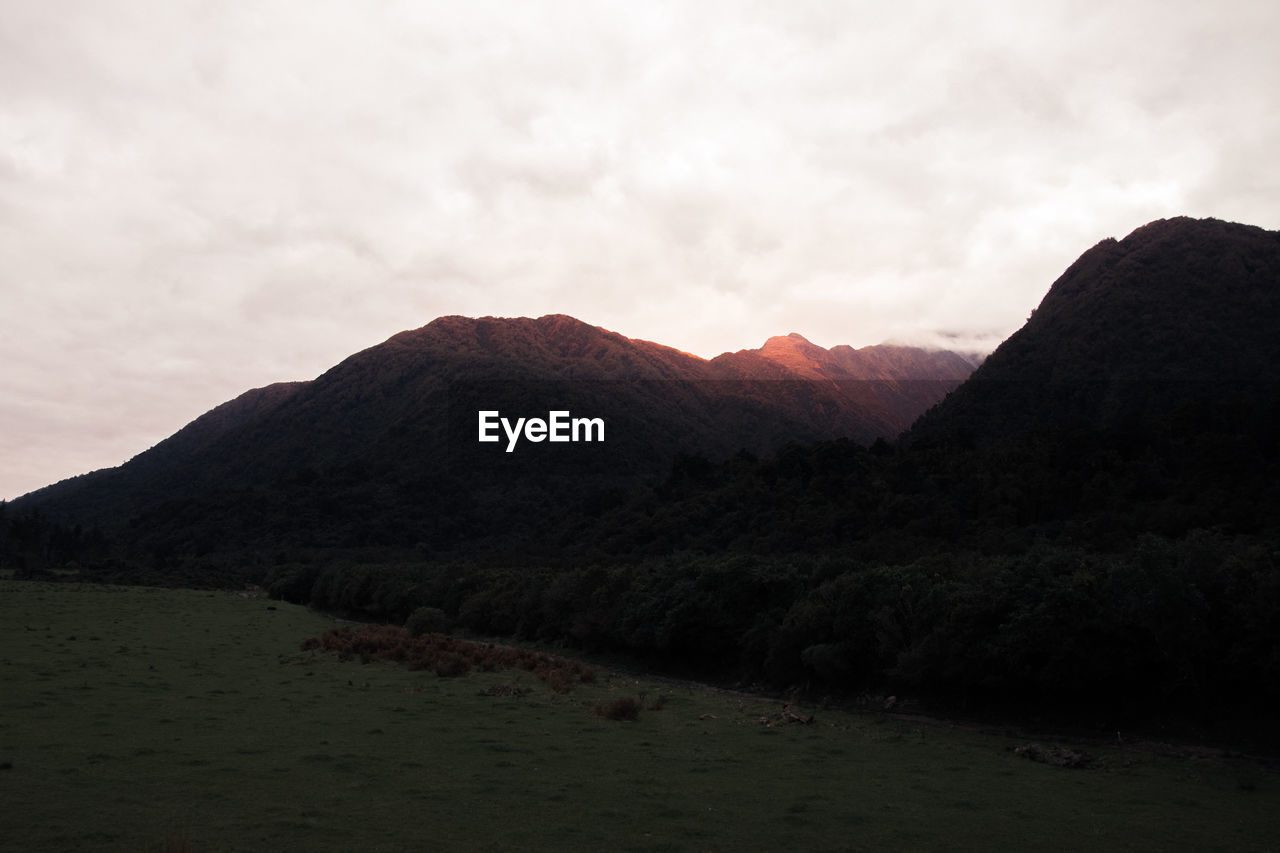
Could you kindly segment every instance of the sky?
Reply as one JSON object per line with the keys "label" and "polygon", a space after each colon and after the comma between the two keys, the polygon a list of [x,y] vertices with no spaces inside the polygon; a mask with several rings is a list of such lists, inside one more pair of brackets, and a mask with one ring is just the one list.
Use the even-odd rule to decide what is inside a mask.
{"label": "sky", "polygon": [[0,499],[129,459],[211,408],[255,386],[315,377],[347,356],[442,315],[540,316],[552,312],[708,357],[795,331],[824,346],[892,341],[988,351],[1020,326],[1064,268],[1092,245],[1166,216],[1207,216],[1280,229],[1280,5],[1273,0],[1050,2],[821,2],[817,0],[564,2],[93,0],[0,0]]}

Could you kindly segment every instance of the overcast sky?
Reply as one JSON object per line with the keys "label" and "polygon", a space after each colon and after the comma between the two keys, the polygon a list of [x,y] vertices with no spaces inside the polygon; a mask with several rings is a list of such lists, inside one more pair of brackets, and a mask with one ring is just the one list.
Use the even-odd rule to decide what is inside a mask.
{"label": "overcast sky", "polygon": [[501,2],[0,0],[0,499],[130,458],[209,409],[251,387],[316,376],[348,355],[445,314],[523,316],[558,313],[708,357],[795,331],[822,345],[933,341],[988,350],[1018,328],[1066,266],[1101,238],[1123,236],[1149,220],[1187,213],[1280,228],[1280,5],[1272,0],[1105,2],[654,2]]}

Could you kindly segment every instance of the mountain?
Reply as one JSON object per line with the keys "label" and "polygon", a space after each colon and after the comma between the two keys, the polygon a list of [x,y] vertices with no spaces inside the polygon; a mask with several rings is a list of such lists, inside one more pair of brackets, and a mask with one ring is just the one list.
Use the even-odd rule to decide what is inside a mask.
{"label": "mountain", "polygon": [[[964,382],[895,442],[864,447],[842,440],[790,447],[768,460],[732,459],[719,466],[680,465],[661,485],[561,531],[554,566],[540,586],[525,582],[518,601],[551,601],[556,607],[503,609],[503,590],[516,576],[497,574],[459,601],[456,617],[473,630],[521,630],[546,638],[624,649],[673,666],[696,660],[713,672],[776,686],[813,685],[815,691],[921,696],[968,709],[1002,705],[1113,731],[1140,720],[1258,721],[1257,731],[1273,731],[1280,682],[1280,407],[1280,233],[1212,220],[1157,221],[1090,249],[1053,284],[1032,317]],[[786,362],[820,375],[821,356],[793,338],[770,346]]]}
{"label": "mountain", "polygon": [[1280,233],[1246,225],[1186,217],[1150,222],[1121,240],[1105,239],[1086,252],[1055,282],[1024,326],[996,349],[966,383],[913,428],[914,439],[986,441],[1011,433],[1075,427],[1106,430],[1140,428],[1194,406],[1203,409],[1241,399],[1269,398],[1280,375]]}
{"label": "mountain", "polygon": [[965,381],[976,365],[969,357],[950,351],[928,350],[915,347],[886,344],[855,349],[847,345],[839,345],[828,350],[814,344],[797,333],[769,338],[760,349],[722,355],[716,359],[730,369],[737,361],[753,358],[773,362],[793,376],[817,380],[856,381],[879,380],[893,382],[908,380],[946,380]]}
{"label": "mountain", "polygon": [[842,345],[826,350],[796,333],[769,338],[760,349],[721,354],[708,363],[710,377],[725,384],[726,392],[739,399],[753,398],[763,411],[783,404],[790,417],[773,423],[767,418],[757,418],[754,427],[744,435],[754,440],[744,446],[757,453],[774,451],[789,442],[847,437],[863,443],[896,437],[920,415],[971,374],[975,366],[963,356],[954,352],[886,345],[857,348]]}
{"label": "mountain", "polygon": [[[14,502],[15,510],[38,506],[48,517],[124,530],[158,552],[286,545],[344,546],[415,545],[429,550],[496,536],[516,538],[567,506],[605,502],[635,484],[663,479],[679,454],[722,460],[739,451],[768,455],[788,443],[846,437],[862,442],[894,437],[973,370],[959,355],[897,347],[822,349],[796,335],[772,339],[763,347],[706,360],[656,343],[634,340],[561,314],[532,319],[444,317],[351,356],[314,380],[258,388],[212,410],[123,466],[55,484]],[[498,418],[547,418],[553,410],[603,422],[604,442],[555,443],[507,435]],[[479,442],[479,412],[492,411],[491,442]]]}
{"label": "mountain", "polygon": [[[1086,251],[1052,286],[1029,320],[960,385],[964,358],[882,347],[823,349],[793,333],[708,361],[558,317],[523,320],[447,318],[359,353],[309,384],[256,392],[126,465],[26,497],[27,505],[83,519],[117,512],[130,566],[83,560],[81,577],[204,583],[251,580],[278,596],[371,619],[401,620],[426,607],[432,621],[490,636],[517,636],[629,654],[654,666],[823,695],[907,695],[971,710],[994,706],[1067,716],[1072,724],[1129,732],[1138,720],[1249,721],[1271,734],[1280,692],[1280,368],[1280,233],[1225,222],[1179,218],[1152,223]],[[531,415],[556,406],[606,419],[605,445],[480,444],[476,410]],[[18,503],[0,550],[65,566],[69,555],[104,547],[76,531],[41,529]],[[917,383],[943,398],[895,441],[852,442],[847,435],[892,436],[919,403]]]}
{"label": "mountain", "polygon": [[880,381],[898,383],[909,381],[949,381],[962,382],[972,373],[978,362],[973,357],[953,352],[887,344],[855,349],[847,345],[839,345],[828,350],[812,343],[798,333],[769,338],[761,348],[722,354],[711,361],[726,377],[803,379],[836,382],[859,381]]}
{"label": "mountain", "polygon": [[915,424],[902,443],[948,461],[926,463],[958,485],[948,499],[986,508],[1023,523],[1066,524],[1108,544],[1144,531],[1176,536],[1198,528],[1250,533],[1274,527],[1280,492],[1280,232],[1211,219],[1174,218],[1141,226],[1122,240],[1104,240],[1082,255],[1053,285],[1025,325],[991,354],[971,378]]}
{"label": "mountain", "polygon": [[[685,473],[667,483],[651,507],[638,502],[603,520],[598,530],[579,529],[574,541],[611,544],[611,555],[693,550],[791,551],[853,548],[884,554],[950,548],[965,540],[987,549],[1016,548],[1030,536],[1065,536],[1107,547],[1143,532],[1177,536],[1199,528],[1250,534],[1275,527],[1280,514],[1280,233],[1211,219],[1180,218],[1149,223],[1121,240],[1107,239],[1086,252],[1055,281],[1028,322],[883,453],[836,441],[789,449],[777,458]],[[761,350],[742,354],[743,360],[771,358],[819,381],[837,357],[792,336],[772,339]]]}

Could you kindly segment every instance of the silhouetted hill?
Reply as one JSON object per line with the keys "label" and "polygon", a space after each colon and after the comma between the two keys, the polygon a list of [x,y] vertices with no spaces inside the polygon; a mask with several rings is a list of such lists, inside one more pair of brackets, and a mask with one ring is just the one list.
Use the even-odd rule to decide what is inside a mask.
{"label": "silhouetted hill", "polygon": [[[1150,223],[1121,241],[1105,240],[1084,254],[1055,282],[1032,317],[941,403],[929,410],[894,447],[867,448],[830,442],[789,449],[775,459],[680,471],[647,504],[640,498],[592,532],[579,530],[565,541],[606,544],[611,554],[662,553],[684,549],[763,551],[824,550],[855,547],[878,556],[976,541],[983,548],[1017,548],[1030,537],[1064,535],[1106,546],[1143,532],[1177,536],[1197,528],[1249,533],[1276,526],[1280,500],[1280,233],[1212,220],[1177,219]],[[824,355],[798,336],[773,339],[750,359],[774,358],[816,378],[832,369]]]}
{"label": "silhouetted hill", "polygon": [[[721,460],[740,450],[767,455],[787,443],[844,437],[866,442],[895,435],[968,374],[963,359],[903,349],[892,367],[852,350],[841,355],[845,367],[828,351],[804,342],[826,372],[817,375],[780,356],[776,347],[721,356],[709,361],[655,343],[633,340],[561,314],[534,319],[444,317],[355,354],[311,382],[281,384],[253,391],[218,407],[122,467],[58,484],[14,502],[17,510],[37,505],[51,518],[132,530],[141,540],[165,540],[167,549],[204,551],[272,544],[325,546],[420,545],[429,549],[493,537],[516,539],[568,505],[596,503],[644,481],[659,481],[680,453]],[[556,444],[521,438],[509,453],[509,439],[495,423],[493,443],[478,442],[479,410],[510,418],[547,418],[550,410],[604,420],[605,442]]]}
{"label": "silhouetted hill", "polygon": [[1055,282],[1025,325],[992,353],[965,384],[915,426],[912,439],[985,441],[1015,431],[1080,427],[1109,430],[1131,428],[1193,405],[1202,407],[1238,397],[1269,396],[1280,373],[1280,234],[1255,227],[1207,219],[1176,218],[1149,223],[1120,241],[1105,239],[1083,255]]}
{"label": "silhouetted hill", "polygon": [[[1280,688],[1280,639],[1273,622],[1280,605],[1280,311],[1280,234],[1223,222],[1180,219],[1149,224],[1120,241],[1103,241],[1064,272],[1026,325],[895,444],[836,441],[789,447],[770,459],[735,458],[721,465],[680,464],[662,485],[559,531],[557,566],[573,565],[521,590],[521,601],[582,602],[562,610],[492,612],[460,601],[457,617],[481,631],[515,623],[536,634],[616,647],[782,686],[802,684],[923,695],[971,707],[1010,703],[1105,728],[1172,715],[1202,723],[1259,714],[1260,730],[1272,730]],[[776,340],[770,350],[817,374],[826,368],[804,341]],[[495,607],[506,574],[474,599]]]}
{"label": "silhouetted hill", "polygon": [[108,469],[101,469],[60,481],[28,494],[12,505],[18,508],[39,507],[69,523],[98,524],[119,517],[118,502],[135,490],[147,491],[149,479],[155,477],[168,478],[175,468],[186,468],[187,463],[227,434],[274,409],[308,383],[302,382],[282,382],[248,391],[200,416],[173,435],[135,457],[126,465]]}

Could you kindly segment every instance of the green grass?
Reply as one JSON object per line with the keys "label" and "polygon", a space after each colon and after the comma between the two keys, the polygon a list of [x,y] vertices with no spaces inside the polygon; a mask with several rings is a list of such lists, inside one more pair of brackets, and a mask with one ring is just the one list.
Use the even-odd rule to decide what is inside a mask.
{"label": "green grass", "polygon": [[[527,850],[695,851],[710,850],[1276,850],[1280,845],[1280,779],[1252,767],[1082,747],[1096,758],[1091,770],[1062,769],[1021,759],[1010,750],[1022,741],[809,708],[816,723],[765,728],[758,719],[781,714],[778,703],[606,677],[560,696],[526,672],[502,671],[451,678],[298,650],[331,623],[302,608],[220,592],[0,581],[0,848],[18,850],[368,851]],[[662,710],[642,710],[636,722],[613,722],[592,712],[598,703],[644,692],[646,707],[665,694]],[[497,684],[528,688],[519,695],[480,695]]]}

